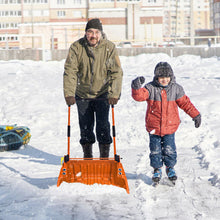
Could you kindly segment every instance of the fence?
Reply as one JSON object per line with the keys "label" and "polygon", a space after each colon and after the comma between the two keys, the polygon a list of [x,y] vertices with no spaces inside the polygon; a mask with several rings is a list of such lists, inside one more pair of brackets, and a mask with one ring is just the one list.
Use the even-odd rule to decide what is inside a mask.
{"label": "fence", "polygon": [[[215,56],[220,57],[220,47],[211,47],[205,46],[207,47],[182,47],[164,48],[154,47],[138,48],[140,47],[134,48],[136,47],[128,48],[118,48],[119,57],[120,56],[134,56],[145,53],[165,53],[172,57],[182,56],[180,55],[188,54],[200,56],[203,58],[207,58]],[[32,60],[37,61],[41,60],[46,61],[55,60],[59,61],[60,60],[66,59],[68,51],[69,50],[52,50],[32,49],[28,49],[24,50],[0,50],[0,60],[15,60],[13,59],[20,60]]]}

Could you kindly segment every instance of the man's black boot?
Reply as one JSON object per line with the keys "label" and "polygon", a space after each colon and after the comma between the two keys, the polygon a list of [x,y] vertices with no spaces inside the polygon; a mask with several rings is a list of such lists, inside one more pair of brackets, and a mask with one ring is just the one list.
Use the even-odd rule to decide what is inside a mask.
{"label": "man's black boot", "polygon": [[100,158],[108,158],[109,157],[110,145],[111,144],[99,144],[100,156]]}
{"label": "man's black boot", "polygon": [[92,144],[86,144],[82,145],[82,146],[84,154],[84,158],[93,158],[92,151]]}

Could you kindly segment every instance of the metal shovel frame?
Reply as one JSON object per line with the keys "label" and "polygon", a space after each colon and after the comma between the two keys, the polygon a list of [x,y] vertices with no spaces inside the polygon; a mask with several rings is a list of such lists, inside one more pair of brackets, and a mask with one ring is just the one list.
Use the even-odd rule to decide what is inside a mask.
{"label": "metal shovel frame", "polygon": [[116,154],[116,142],[115,138],[116,134],[115,130],[114,109],[114,105],[111,105],[112,109],[112,128],[113,136],[114,154],[114,158],[70,158],[70,111],[71,107],[68,105],[68,128],[67,134],[68,140],[67,155],[64,156],[64,160],[61,168],[57,183],[58,188],[63,181],[70,183],[76,182],[91,185],[96,183],[99,184],[114,185],[125,189],[129,194],[129,188],[125,172],[122,165],[120,161],[120,156]]}

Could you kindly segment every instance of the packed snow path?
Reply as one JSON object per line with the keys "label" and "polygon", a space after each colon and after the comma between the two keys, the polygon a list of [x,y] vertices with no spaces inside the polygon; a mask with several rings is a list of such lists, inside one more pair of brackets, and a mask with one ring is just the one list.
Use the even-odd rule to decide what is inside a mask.
{"label": "packed snow path", "polygon": [[[66,154],[66,144],[67,108],[64,101],[62,90],[62,74],[64,61],[54,62],[14,61],[0,62],[1,73],[0,88],[0,114],[1,124],[15,124],[28,126],[31,130],[32,137],[29,145],[17,151],[0,153],[0,220],[7,219],[35,219],[39,220],[64,218],[68,220],[100,220],[133,219],[137,220],[172,219],[203,219],[216,220],[220,217],[220,142],[219,137],[220,127],[219,123],[220,115],[219,99],[220,95],[220,81],[219,74],[220,62],[217,58],[201,59],[197,56],[187,55],[175,58],[171,58],[164,54],[142,55],[134,57],[121,57],[124,74],[122,97],[115,109],[116,131],[116,141],[118,153],[122,158],[122,162],[127,176],[130,189],[130,195],[124,189],[112,186],[73,184],[62,183],[60,187],[56,187],[57,179],[61,167],[60,162],[60,157]],[[180,114],[182,122],[176,134],[176,141],[178,157],[176,168],[178,179],[175,186],[170,185],[163,167],[163,177],[160,184],[156,188],[151,185],[152,169],[149,164],[148,134],[146,133],[144,121],[146,106],[145,102],[139,103],[132,100],[130,86],[131,80],[140,75],[145,76],[147,82],[152,80],[154,67],[160,61],[168,61],[174,69],[177,81],[184,87],[186,93],[202,114],[202,126],[196,130],[192,119],[180,110]],[[71,154],[77,157],[82,157],[82,151],[78,143],[79,137],[78,123],[76,107],[74,105],[71,110]],[[98,156],[98,146],[94,145],[94,154]]]}

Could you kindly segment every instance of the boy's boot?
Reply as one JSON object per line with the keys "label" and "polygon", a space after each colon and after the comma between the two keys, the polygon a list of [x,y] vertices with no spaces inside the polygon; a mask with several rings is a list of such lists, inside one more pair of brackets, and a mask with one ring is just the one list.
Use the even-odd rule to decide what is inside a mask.
{"label": "boy's boot", "polygon": [[168,177],[171,181],[175,181],[177,178],[174,168],[170,167],[166,167],[166,172]]}
{"label": "boy's boot", "polygon": [[152,177],[153,182],[159,182],[162,176],[162,172],[161,168],[155,168],[154,171],[154,173]]}
{"label": "boy's boot", "polygon": [[84,158],[93,158],[92,151],[92,144],[85,144],[83,145],[82,145],[84,156]]}
{"label": "boy's boot", "polygon": [[110,145],[111,144],[99,144],[100,156],[100,158],[108,158],[109,157]]}

